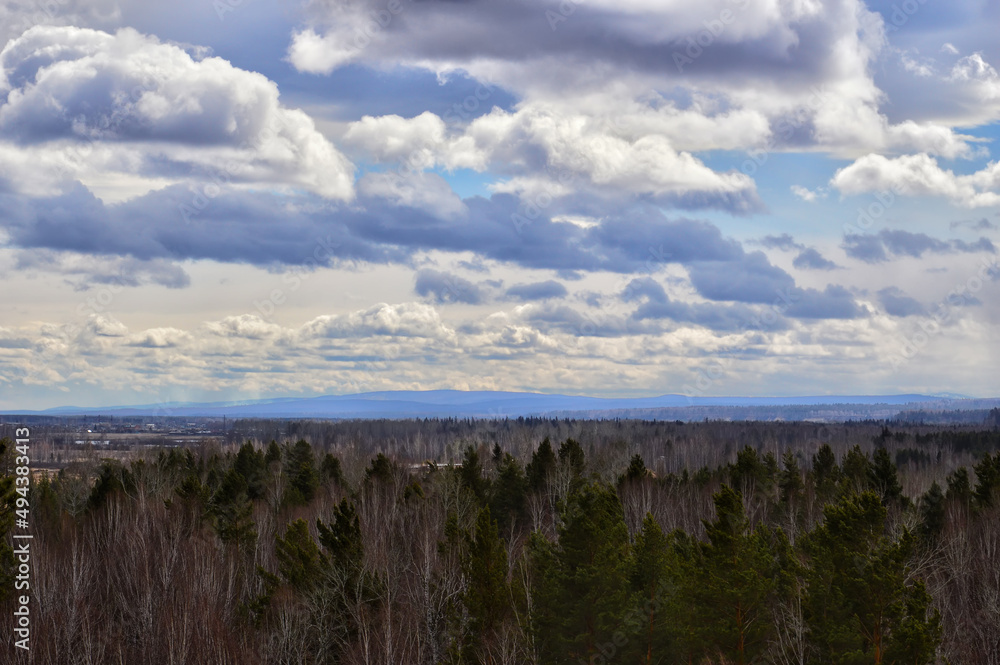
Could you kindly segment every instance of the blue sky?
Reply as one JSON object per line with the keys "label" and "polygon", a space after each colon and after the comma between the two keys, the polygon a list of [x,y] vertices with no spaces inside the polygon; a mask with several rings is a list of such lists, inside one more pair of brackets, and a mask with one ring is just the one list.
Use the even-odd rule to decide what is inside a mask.
{"label": "blue sky", "polygon": [[46,4],[17,0],[0,6],[0,284],[0,409],[313,395],[391,389],[500,389],[602,395],[763,395],[940,392],[996,396],[1000,353],[1000,173],[995,144],[1000,132],[1000,49],[996,3],[715,0],[704,2],[486,0],[196,1],[157,3],[70,0]]}

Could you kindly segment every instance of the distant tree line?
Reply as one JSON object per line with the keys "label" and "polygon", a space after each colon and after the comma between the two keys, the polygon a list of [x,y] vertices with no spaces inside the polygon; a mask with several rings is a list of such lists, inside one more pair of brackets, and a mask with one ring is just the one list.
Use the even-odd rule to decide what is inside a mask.
{"label": "distant tree line", "polygon": [[[942,428],[891,429],[879,422],[855,425],[511,421],[488,428],[470,421],[416,421],[339,424],[244,421],[238,426],[280,436],[190,449],[174,448],[76,464],[31,485],[31,520],[35,535],[33,627],[34,663],[301,663],[430,664],[727,663],[920,665],[944,662],[995,665],[1000,657],[1000,442],[992,429]],[[11,531],[13,500],[7,480],[0,480],[0,530]],[[0,545],[0,581],[9,579],[12,561]],[[0,452],[7,478],[13,470],[9,439]],[[10,616],[12,584],[3,583],[3,616]],[[413,452],[454,451],[427,462]],[[0,632],[9,646],[11,622],[0,621]],[[530,440],[543,429],[566,435]]]}

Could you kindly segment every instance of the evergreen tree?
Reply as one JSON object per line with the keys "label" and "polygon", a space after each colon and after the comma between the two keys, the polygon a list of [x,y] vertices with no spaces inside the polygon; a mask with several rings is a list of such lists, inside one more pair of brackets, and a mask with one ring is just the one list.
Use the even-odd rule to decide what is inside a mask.
{"label": "evergreen tree", "polygon": [[378,453],[365,471],[365,479],[366,483],[374,482],[387,483],[391,482],[395,474],[395,464],[386,456],[382,453]]}
{"label": "evergreen tree", "polygon": [[612,487],[587,485],[570,495],[560,528],[557,547],[552,552],[536,542],[536,559],[535,616],[536,638],[542,663],[567,664],[602,656],[609,661],[620,656],[620,645],[615,644],[614,633],[620,628],[628,602],[628,535],[620,502]]}
{"label": "evergreen tree", "polygon": [[265,456],[265,463],[269,466],[274,463],[280,462],[282,458],[281,449],[275,440],[272,439],[267,449]]}
{"label": "evergreen tree", "polygon": [[874,453],[871,469],[871,486],[880,496],[884,506],[902,506],[908,502],[903,494],[902,486],[899,480],[896,466],[885,448],[877,448]]}
{"label": "evergreen tree", "polygon": [[470,491],[480,506],[485,503],[488,486],[488,482],[483,475],[483,469],[480,456],[478,450],[475,446],[469,445],[466,449],[464,455],[462,465],[459,471],[459,476],[461,481],[461,485]]}
{"label": "evergreen tree", "polygon": [[756,450],[750,446],[746,446],[737,453],[736,461],[729,466],[729,477],[731,486],[737,488],[742,494],[747,495],[751,494],[759,488],[766,492],[768,488],[768,471]]}
{"label": "evergreen tree", "polygon": [[103,507],[110,497],[128,490],[134,490],[134,483],[131,473],[120,462],[108,460],[101,465],[98,476],[90,495],[88,506],[93,510]]}
{"label": "evergreen tree", "polygon": [[840,469],[840,485],[843,493],[855,494],[863,492],[870,488],[873,477],[873,467],[868,455],[862,451],[859,445],[855,445],[847,452],[842,461]]}
{"label": "evergreen tree", "polygon": [[345,482],[341,462],[337,457],[330,453],[326,453],[320,466],[320,472],[321,482],[326,483],[333,483],[340,486],[345,486]]}
{"label": "evergreen tree", "polygon": [[527,482],[519,461],[510,454],[504,454],[502,461],[499,463],[497,479],[492,488],[491,507],[491,514],[496,516],[499,530],[506,534],[511,524],[516,524],[524,519],[525,513]]}
{"label": "evergreen tree", "polygon": [[334,510],[333,519],[328,525],[317,519],[317,525],[319,540],[329,557],[330,562],[333,567],[347,572],[353,577],[360,573],[363,555],[363,546],[359,518],[354,504],[345,498],[340,503]]}
{"label": "evergreen tree", "polygon": [[619,478],[619,484],[623,483],[640,481],[646,477],[648,472],[641,454],[634,454],[631,459],[628,467],[623,475]]}
{"label": "evergreen tree", "polygon": [[944,529],[946,515],[944,495],[938,483],[934,482],[926,493],[921,498],[919,503],[920,521],[918,532],[922,540],[927,543],[934,542]]}
{"label": "evergreen tree", "polygon": [[527,482],[530,490],[534,492],[539,492],[543,490],[548,480],[549,476],[555,468],[557,460],[551,444],[550,440],[547,436],[539,446],[537,450],[533,452],[531,460],[526,469]]}
{"label": "evergreen tree", "polygon": [[252,517],[253,505],[249,497],[248,485],[244,477],[234,466],[226,473],[221,484],[212,497],[209,509],[210,514],[215,517],[216,530],[223,543],[232,543],[244,547],[254,544],[257,535]]}
{"label": "evergreen tree", "polygon": [[327,560],[310,534],[307,523],[302,519],[298,519],[288,525],[284,537],[276,536],[276,553],[279,571],[283,579],[296,591],[305,592],[314,589],[321,581]]}
{"label": "evergreen tree", "polygon": [[783,469],[779,479],[780,501],[787,506],[791,506],[799,497],[804,487],[801,471],[796,460],[795,455],[790,451],[786,451],[783,456]]}
{"label": "evergreen tree", "polygon": [[630,577],[634,598],[633,604],[635,616],[639,619],[636,631],[635,645],[629,650],[632,662],[639,662],[648,665],[665,661],[674,647],[672,638],[676,628],[669,613],[673,583],[671,571],[677,568],[669,540],[651,514],[647,513],[633,546]]}
{"label": "evergreen tree", "polygon": [[934,638],[936,618],[921,614],[921,586],[907,584],[906,562],[912,550],[912,538],[906,531],[897,542],[884,535],[886,510],[876,492],[867,492],[859,495],[845,495],[838,503],[825,506],[823,523],[808,536],[806,546],[811,562],[805,608],[812,643],[820,662],[842,665],[880,664],[893,662],[890,658],[904,636],[918,633],[927,636],[927,648],[918,651],[908,663],[923,665],[933,660],[937,642]]}
{"label": "evergreen tree", "polygon": [[972,490],[971,483],[968,471],[965,467],[961,467],[950,474],[947,479],[947,488],[946,498],[960,503],[967,507],[972,498]]}
{"label": "evergreen tree", "polygon": [[319,477],[312,448],[308,442],[300,439],[290,450],[286,464],[286,472],[288,476],[288,485],[286,489],[285,502],[290,505],[304,505],[309,503],[314,497],[319,486]]}
{"label": "evergreen tree", "polygon": [[574,479],[578,479],[582,477],[586,467],[586,459],[583,450],[578,441],[569,437],[560,447],[558,453],[559,461],[569,469]]}
{"label": "evergreen tree", "polygon": [[463,648],[464,658],[471,663],[484,663],[491,662],[485,657],[486,649],[511,611],[510,590],[507,580],[508,561],[505,547],[498,534],[496,521],[492,520],[489,508],[485,507],[479,511],[474,534],[467,536],[467,554],[463,568],[466,584],[462,599],[469,616]]}
{"label": "evergreen tree", "polygon": [[[57,525],[61,513],[58,493],[47,475],[42,475],[37,484],[34,490],[36,494],[35,504],[41,523],[47,525]],[[3,494],[2,483],[0,480],[0,498]],[[2,452],[0,452],[0,457],[2,457]]]}
{"label": "evergreen tree", "polygon": [[771,610],[777,590],[777,581],[781,571],[775,556],[775,536],[764,525],[752,530],[746,518],[740,494],[726,485],[713,496],[717,518],[712,522],[704,521],[709,542],[702,546],[701,569],[697,577],[693,600],[694,610],[699,617],[702,642],[705,648],[720,654],[730,661],[741,665],[758,660],[763,653],[773,629]]}
{"label": "evergreen tree", "polygon": [[239,449],[233,464],[233,469],[245,480],[247,496],[252,500],[257,500],[265,497],[267,476],[267,464],[264,453],[255,449],[252,443],[248,441]]}
{"label": "evergreen tree", "polygon": [[829,444],[823,444],[812,459],[812,476],[818,501],[823,505],[836,494],[836,486],[840,479],[840,470],[837,465],[836,458]]}
{"label": "evergreen tree", "polygon": [[993,456],[985,454],[981,460],[973,467],[976,474],[976,484],[972,494],[976,506],[981,509],[993,506],[996,491],[1000,486],[1000,452]]}

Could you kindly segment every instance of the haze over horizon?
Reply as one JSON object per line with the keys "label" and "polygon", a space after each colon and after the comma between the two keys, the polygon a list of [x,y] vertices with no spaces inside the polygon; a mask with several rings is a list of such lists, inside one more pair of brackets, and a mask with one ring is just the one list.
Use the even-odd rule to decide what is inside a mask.
{"label": "haze over horizon", "polygon": [[190,401],[202,402],[438,388],[601,395],[998,395],[1000,360],[1000,165],[995,140],[1000,134],[1000,4],[713,0],[701,3],[592,0],[291,2],[79,0],[40,4],[17,0],[0,8],[0,410]]}

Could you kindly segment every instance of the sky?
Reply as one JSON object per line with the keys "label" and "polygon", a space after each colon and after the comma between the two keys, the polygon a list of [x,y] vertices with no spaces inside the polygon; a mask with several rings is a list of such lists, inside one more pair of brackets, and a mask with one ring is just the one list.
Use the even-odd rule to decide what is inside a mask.
{"label": "sky", "polygon": [[2,0],[0,24],[0,410],[305,396],[399,389],[517,390],[603,396],[653,395],[1000,394],[1000,74],[1000,4],[988,1],[728,0],[178,0],[168,3],[98,0]]}

